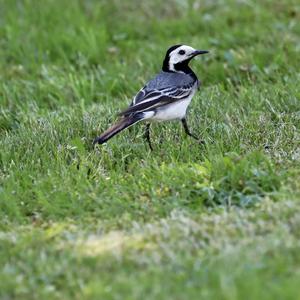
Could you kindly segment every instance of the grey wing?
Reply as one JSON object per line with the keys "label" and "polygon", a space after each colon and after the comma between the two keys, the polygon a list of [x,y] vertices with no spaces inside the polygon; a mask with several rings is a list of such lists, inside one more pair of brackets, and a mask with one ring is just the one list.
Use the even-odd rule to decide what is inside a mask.
{"label": "grey wing", "polygon": [[140,90],[133,100],[133,101],[130,107],[124,111],[119,114],[125,116],[126,116],[136,112],[143,112],[151,110],[154,110],[159,107],[178,101],[182,100],[186,98],[193,92],[194,84],[190,83],[190,84],[182,86],[170,86],[164,87],[160,89],[150,89],[147,86]]}
{"label": "grey wing", "polygon": [[162,94],[174,93],[174,96],[179,95],[187,89],[188,90],[193,87],[195,83],[195,79],[189,75],[180,73],[166,72],[161,72],[146,84],[137,94],[132,101],[131,106],[132,106],[153,97],[158,97]]}

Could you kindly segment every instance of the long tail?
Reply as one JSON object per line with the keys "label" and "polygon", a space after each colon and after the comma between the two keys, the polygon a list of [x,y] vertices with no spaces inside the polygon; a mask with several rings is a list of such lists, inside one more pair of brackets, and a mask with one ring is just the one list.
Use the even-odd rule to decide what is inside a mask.
{"label": "long tail", "polygon": [[117,134],[121,131],[136,123],[144,118],[143,115],[143,113],[139,113],[132,115],[125,117],[124,117],[121,119],[115,124],[108,129],[102,134],[94,140],[93,144],[102,144],[104,143]]}

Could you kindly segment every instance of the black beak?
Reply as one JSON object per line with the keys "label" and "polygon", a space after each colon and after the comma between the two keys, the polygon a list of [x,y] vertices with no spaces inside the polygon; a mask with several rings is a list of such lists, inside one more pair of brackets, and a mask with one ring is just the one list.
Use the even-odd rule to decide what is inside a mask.
{"label": "black beak", "polygon": [[199,55],[209,53],[209,51],[203,50],[195,50],[192,54],[193,57]]}

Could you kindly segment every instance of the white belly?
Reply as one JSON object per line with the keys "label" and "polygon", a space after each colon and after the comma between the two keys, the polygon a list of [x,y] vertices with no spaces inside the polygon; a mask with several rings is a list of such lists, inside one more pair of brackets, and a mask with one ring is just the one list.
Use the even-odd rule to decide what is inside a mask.
{"label": "white belly", "polygon": [[185,117],[187,108],[189,105],[194,95],[194,93],[192,93],[189,97],[185,99],[162,107],[157,110],[155,114],[151,119],[159,121],[164,121],[168,120],[181,119]]}

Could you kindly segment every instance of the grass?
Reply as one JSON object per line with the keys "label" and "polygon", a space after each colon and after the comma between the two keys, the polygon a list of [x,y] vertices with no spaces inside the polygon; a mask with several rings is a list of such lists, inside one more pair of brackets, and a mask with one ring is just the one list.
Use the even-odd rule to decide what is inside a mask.
{"label": "grass", "polygon": [[[300,147],[299,54],[300,50],[299,5],[297,1],[177,1],[70,1],[0,0],[0,276],[0,299],[275,299],[298,299],[300,274],[299,236],[300,228]],[[115,121],[117,111],[125,108],[139,88],[159,70],[166,48],[177,43],[185,43],[198,48],[210,50],[210,54],[191,63],[202,82],[201,90],[193,100],[188,116],[191,128],[206,141],[205,147],[185,137],[179,123],[154,124],[152,134],[155,151],[151,153],[143,139],[143,125],[139,124],[114,138],[107,144],[92,149],[91,140]]]}

